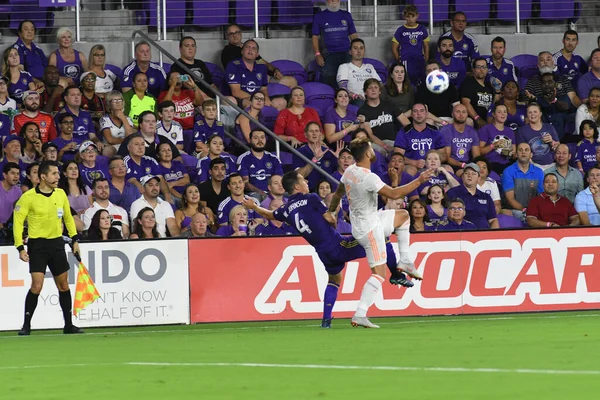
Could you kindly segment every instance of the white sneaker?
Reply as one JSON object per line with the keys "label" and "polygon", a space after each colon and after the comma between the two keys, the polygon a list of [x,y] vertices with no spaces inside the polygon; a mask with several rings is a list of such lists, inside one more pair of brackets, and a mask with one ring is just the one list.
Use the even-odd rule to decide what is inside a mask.
{"label": "white sneaker", "polygon": [[365,328],[381,328],[378,325],[371,323],[367,317],[358,317],[354,316],[352,319],[351,323],[353,327],[356,327],[361,326]]}
{"label": "white sneaker", "polygon": [[422,276],[415,266],[414,263],[404,263],[400,262],[397,267],[397,268],[413,278],[414,279],[418,280],[422,280]]}

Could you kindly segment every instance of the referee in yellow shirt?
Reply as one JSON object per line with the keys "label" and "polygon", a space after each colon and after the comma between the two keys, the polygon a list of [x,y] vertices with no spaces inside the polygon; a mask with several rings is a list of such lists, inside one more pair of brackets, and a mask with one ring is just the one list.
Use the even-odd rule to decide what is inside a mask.
{"label": "referee in yellow shirt", "polygon": [[[38,298],[43,286],[46,268],[49,267],[59,291],[59,302],[62,309],[65,322],[63,333],[68,334],[84,333],[81,329],[73,325],[71,313],[72,307],[72,299],[68,281],[68,272],[70,268],[64,248],[63,231],[63,221],[73,242],[73,252],[79,254],[79,245],[77,241],[77,232],[67,196],[63,190],[57,187],[60,178],[58,164],[53,161],[43,161],[40,165],[38,171],[40,182],[38,186],[24,193],[15,206],[13,230],[15,243],[21,260],[29,263],[31,278],[31,286],[25,300],[25,312],[23,328],[17,333],[21,336],[31,335],[31,320],[38,302]],[[23,244],[23,230],[26,219],[28,223],[28,242],[26,251]]]}

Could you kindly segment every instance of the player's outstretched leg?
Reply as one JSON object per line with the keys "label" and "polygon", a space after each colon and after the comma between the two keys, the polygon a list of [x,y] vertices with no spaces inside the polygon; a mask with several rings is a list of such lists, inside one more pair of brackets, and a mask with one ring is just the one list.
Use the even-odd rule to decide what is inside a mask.
{"label": "player's outstretched leg", "polygon": [[325,291],[324,298],[324,306],[323,317],[321,327],[324,328],[331,328],[332,312],[334,306],[337,298],[338,291],[341,281],[341,273],[334,275],[329,275],[329,280]]}
{"label": "player's outstretched leg", "polygon": [[389,280],[392,285],[398,285],[409,288],[414,286],[413,282],[407,279],[406,275],[402,271],[398,270],[398,263],[394,249],[392,244],[388,237],[386,240],[386,245],[387,261],[386,263],[391,275]]}
{"label": "player's outstretched leg", "polygon": [[395,215],[394,222],[395,231],[397,238],[397,244],[399,252],[399,262],[397,268],[417,280],[422,280],[422,275],[416,268],[409,252],[410,242],[410,233],[409,229],[410,225],[410,218],[408,212],[405,210],[397,210]]}
{"label": "player's outstretched leg", "polygon": [[55,276],[55,282],[57,287],[59,291],[59,303],[62,310],[65,323],[63,330],[63,334],[80,334],[84,331],[72,324],[72,298],[70,290],[68,284],[67,276],[67,272],[60,275]]}

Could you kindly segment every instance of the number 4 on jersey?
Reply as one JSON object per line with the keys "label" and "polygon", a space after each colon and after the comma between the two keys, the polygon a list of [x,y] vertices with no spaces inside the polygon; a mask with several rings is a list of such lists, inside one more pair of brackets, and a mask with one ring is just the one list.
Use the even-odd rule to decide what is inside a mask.
{"label": "number 4 on jersey", "polygon": [[295,214],[295,221],[296,229],[301,233],[307,232],[308,234],[312,234],[312,232],[309,226],[301,219],[300,220],[299,214]]}

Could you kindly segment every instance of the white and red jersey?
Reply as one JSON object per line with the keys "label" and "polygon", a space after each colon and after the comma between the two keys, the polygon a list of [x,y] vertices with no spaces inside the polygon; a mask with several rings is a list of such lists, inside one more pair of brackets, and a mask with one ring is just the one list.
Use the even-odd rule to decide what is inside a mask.
{"label": "white and red jersey", "polygon": [[346,169],[340,181],[345,185],[346,193],[349,203],[350,216],[353,232],[367,234],[378,222],[377,212],[378,206],[378,191],[386,185],[379,177],[368,169],[353,164]]}

